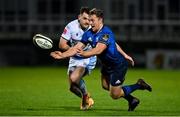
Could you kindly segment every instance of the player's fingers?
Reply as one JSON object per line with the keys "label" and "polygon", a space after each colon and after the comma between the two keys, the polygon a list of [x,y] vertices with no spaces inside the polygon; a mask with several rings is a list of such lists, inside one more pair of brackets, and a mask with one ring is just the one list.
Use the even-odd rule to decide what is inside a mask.
{"label": "player's fingers", "polygon": [[50,55],[51,56],[55,59],[59,59],[59,57],[57,53],[55,52],[51,52]]}
{"label": "player's fingers", "polygon": [[131,63],[133,67],[134,65],[135,64],[133,60],[132,59]]}
{"label": "player's fingers", "polygon": [[63,53],[59,51],[58,50],[57,54],[60,55]]}
{"label": "player's fingers", "polygon": [[82,49],[77,49],[77,52],[80,53],[82,52]]}
{"label": "player's fingers", "polygon": [[60,52],[58,51],[54,51],[54,53],[58,54]]}
{"label": "player's fingers", "polygon": [[56,53],[52,52],[51,51],[50,56],[54,57],[52,56]]}

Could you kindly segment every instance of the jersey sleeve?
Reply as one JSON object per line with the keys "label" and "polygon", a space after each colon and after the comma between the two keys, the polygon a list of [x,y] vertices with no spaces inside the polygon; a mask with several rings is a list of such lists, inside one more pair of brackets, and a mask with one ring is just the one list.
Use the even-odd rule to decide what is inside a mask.
{"label": "jersey sleeve", "polygon": [[111,35],[107,33],[108,34],[103,34],[99,37],[99,41],[97,42],[102,43],[106,45],[109,45],[111,39]]}
{"label": "jersey sleeve", "polygon": [[64,30],[61,36],[68,41],[71,39],[71,29],[69,25],[67,25],[64,29]]}

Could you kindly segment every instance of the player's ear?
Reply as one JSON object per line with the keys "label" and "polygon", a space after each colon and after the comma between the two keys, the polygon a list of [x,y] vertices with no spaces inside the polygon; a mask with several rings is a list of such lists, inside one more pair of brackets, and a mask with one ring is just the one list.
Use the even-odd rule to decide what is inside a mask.
{"label": "player's ear", "polygon": [[81,16],[81,14],[78,15],[78,20],[80,20]]}
{"label": "player's ear", "polygon": [[101,18],[99,18],[99,21],[103,22],[103,19]]}

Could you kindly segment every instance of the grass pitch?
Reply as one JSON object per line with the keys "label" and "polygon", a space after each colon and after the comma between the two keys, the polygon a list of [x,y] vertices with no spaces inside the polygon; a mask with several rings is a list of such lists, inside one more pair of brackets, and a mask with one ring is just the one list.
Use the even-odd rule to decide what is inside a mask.
{"label": "grass pitch", "polygon": [[99,69],[95,69],[90,76],[86,76],[85,79],[88,89],[92,96],[95,101],[95,105],[91,110],[85,111],[81,111],[79,107],[81,99],[72,94],[68,89],[68,82],[66,72],[66,68],[50,67],[32,67],[28,68],[22,67],[10,68],[0,68],[0,115],[3,116],[14,116],[14,115],[18,116],[22,115],[27,116],[31,115],[36,116],[40,115],[45,116],[97,116],[129,116],[133,115],[137,116],[141,115],[145,116],[147,115],[158,116],[171,115],[175,116],[180,115],[180,71],[152,70],[136,70],[132,69],[128,71],[124,85],[128,84],[132,84],[136,82],[139,77],[144,77],[145,81],[152,85],[153,90],[152,92],[144,91],[137,91],[132,94],[137,97],[141,100],[140,104],[133,113],[127,111],[128,106],[126,101],[122,99],[115,100],[111,99],[107,91],[105,91],[101,88],[100,75]]}

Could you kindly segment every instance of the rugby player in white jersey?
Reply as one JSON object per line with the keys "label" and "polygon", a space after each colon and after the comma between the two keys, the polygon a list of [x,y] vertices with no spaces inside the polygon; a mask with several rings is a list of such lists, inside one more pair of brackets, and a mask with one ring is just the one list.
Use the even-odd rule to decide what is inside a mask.
{"label": "rugby player in white jersey", "polygon": [[[84,76],[90,73],[93,68],[95,67],[96,61],[96,56],[95,56],[88,58],[84,58],[80,56],[76,55],[72,57],[71,57],[69,61],[68,73],[69,77],[70,91],[82,99],[80,107],[81,110],[85,110],[88,109],[93,106],[94,102],[90,95],[87,91],[85,83],[83,79]],[[89,8],[85,7],[82,7],[80,10],[80,14],[78,15],[78,19],[72,21],[66,25],[60,39],[59,44],[59,48],[63,50],[63,51],[67,51],[67,50],[75,45],[81,40],[83,33],[89,29]],[[86,50],[91,49],[91,46],[89,45],[84,49]]]}

